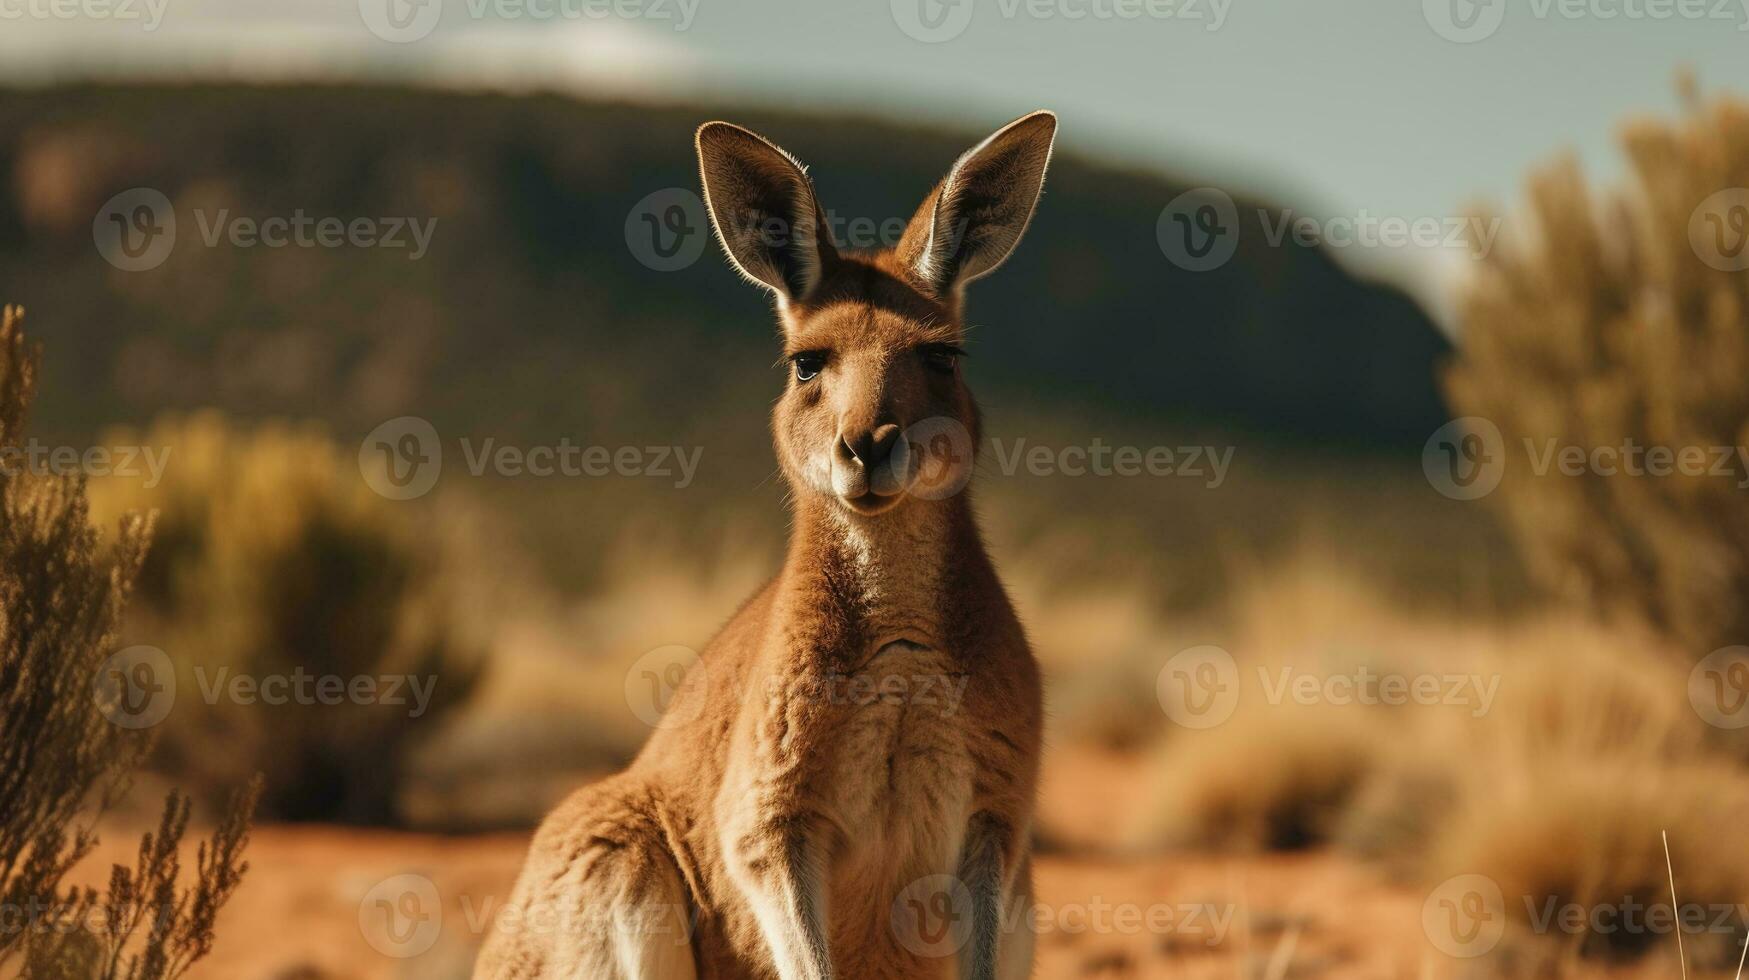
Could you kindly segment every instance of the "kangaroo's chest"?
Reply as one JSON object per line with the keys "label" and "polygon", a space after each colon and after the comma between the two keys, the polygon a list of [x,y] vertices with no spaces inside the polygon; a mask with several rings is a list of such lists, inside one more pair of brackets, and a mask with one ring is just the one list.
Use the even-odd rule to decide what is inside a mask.
{"label": "kangaroo's chest", "polygon": [[833,694],[837,710],[830,784],[818,787],[820,798],[845,834],[834,877],[837,881],[885,886],[892,877],[950,872],[957,857],[972,807],[974,773],[964,710],[968,678],[948,654],[903,642],[887,644],[859,669],[834,679]]}

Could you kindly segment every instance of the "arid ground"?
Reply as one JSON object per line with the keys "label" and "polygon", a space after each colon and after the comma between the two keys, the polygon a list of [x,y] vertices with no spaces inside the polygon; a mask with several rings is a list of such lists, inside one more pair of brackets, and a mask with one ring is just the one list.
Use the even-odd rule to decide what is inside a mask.
{"label": "arid ground", "polygon": [[[1431,944],[1421,921],[1427,892],[1331,850],[1248,855],[1196,853],[1125,857],[1100,844],[1115,834],[1114,820],[1137,805],[1137,761],[1120,755],[1077,750],[1054,753],[1047,764],[1040,833],[1046,843],[1038,863],[1039,978],[1420,978],[1498,975],[1499,963],[1448,958]],[[466,978],[485,924],[508,892],[520,863],[527,836],[515,833],[450,836],[279,825],[257,829],[249,855],[251,875],[225,912],[216,950],[189,973],[190,980],[435,980]],[[385,929],[415,927],[405,919],[392,927],[387,909],[371,907],[372,888],[404,874],[428,878],[441,897],[440,934],[420,955],[398,957]],[[1678,977],[1675,963],[1660,960],[1614,971],[1589,965],[1566,976]],[[87,872],[130,858],[123,824],[86,867]]]}

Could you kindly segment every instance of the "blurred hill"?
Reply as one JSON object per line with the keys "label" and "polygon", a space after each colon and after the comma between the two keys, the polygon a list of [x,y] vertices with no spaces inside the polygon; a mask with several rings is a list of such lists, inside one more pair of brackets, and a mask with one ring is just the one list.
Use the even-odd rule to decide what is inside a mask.
{"label": "blurred hill", "polygon": [[[763,300],[725,267],[713,244],[682,271],[653,271],[627,248],[627,220],[644,197],[665,188],[697,189],[690,134],[703,119],[726,116],[767,133],[808,163],[833,214],[875,225],[902,221],[983,126],[952,134],[720,106],[658,109],[572,100],[364,88],[67,87],[0,93],[0,275],[10,299],[36,308],[52,352],[40,415],[45,426],[74,431],[212,403],[238,414],[320,415],[348,435],[405,412],[507,438],[580,433],[614,443],[682,433],[752,447],[765,467],[763,428],[741,424],[775,389],[770,319]],[[1318,249],[1265,244],[1254,203],[1241,202],[1243,235],[1237,257],[1214,273],[1186,273],[1166,261],[1154,237],[1160,209],[1193,181],[1102,169],[1079,154],[1070,118],[1041,211],[1024,246],[999,275],[972,292],[976,382],[993,409],[1016,403],[1043,417],[1094,410],[1117,418],[1247,432],[1317,446],[1413,448],[1444,419],[1432,369],[1449,345],[1427,317],[1397,289],[1355,280]],[[216,217],[289,217],[437,218],[428,256],[410,262],[410,249],[211,247],[201,237]],[[109,266],[93,248],[92,218],[111,195],[141,185],[166,193],[180,218],[176,250],[161,268],[132,274]]]}
{"label": "blurred hill", "polygon": [[[535,97],[364,87],[73,86],[0,92],[0,279],[6,300],[27,305],[48,352],[35,432],[77,446],[118,422],[139,426],[164,414],[215,406],[235,418],[315,418],[347,447],[386,420],[412,414],[434,423],[446,448],[441,489],[483,499],[520,541],[498,553],[530,556],[544,581],[583,591],[611,583],[625,554],[713,546],[733,562],[772,562],[784,520],[764,416],[783,379],[768,301],[726,266],[698,209],[691,133],[702,120],[727,117],[767,133],[808,163],[841,236],[893,236],[954,159],[1000,119],[952,133],[724,106],[657,108]],[[1241,201],[1238,253],[1215,272],[1187,273],[1166,260],[1155,235],[1162,208],[1197,181],[1102,168],[1081,155],[1067,119],[1044,200],[1028,238],[1003,270],[972,289],[969,373],[994,440],[1059,445],[1222,446],[1238,450],[1230,479],[1077,480],[999,471],[992,453],[980,485],[997,548],[1048,553],[1055,578],[1088,583],[1147,581],[1160,601],[1190,607],[1221,595],[1247,560],[1303,547],[1310,528],[1388,582],[1422,596],[1474,592],[1467,582],[1512,580],[1490,515],[1431,494],[1419,470],[1420,445],[1446,417],[1433,378],[1448,341],[1403,292],[1353,278],[1319,248],[1267,245],[1256,202]],[[522,446],[694,446],[703,461],[690,488],[670,479],[467,479],[461,441]],[[435,221],[426,255],[407,248],[231,246],[227,222],[311,218]],[[95,245],[93,220],[115,194],[144,186],[167,195],[177,219],[175,245],[161,266],[133,273],[111,266]],[[655,269],[648,223],[690,198],[673,272]],[[1486,539],[1488,577],[1471,566]]]}

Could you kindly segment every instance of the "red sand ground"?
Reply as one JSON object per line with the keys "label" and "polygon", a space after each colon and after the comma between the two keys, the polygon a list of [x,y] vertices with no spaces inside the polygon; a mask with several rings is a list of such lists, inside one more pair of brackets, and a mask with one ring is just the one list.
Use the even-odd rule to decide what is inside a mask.
{"label": "red sand ground", "polygon": [[[1429,947],[1419,924],[1423,894],[1385,883],[1370,869],[1327,854],[1254,857],[1166,856],[1135,862],[1096,856],[1098,842],[1111,840],[1138,780],[1134,768],[1101,756],[1052,760],[1040,821],[1058,852],[1040,856],[1037,869],[1041,922],[1037,978],[1403,978],[1453,975],[1455,965]],[[509,892],[527,840],[520,834],[456,838],[318,827],[258,827],[248,854],[252,868],[241,890],[221,915],[217,949],[188,975],[197,980],[463,980],[490,914]],[[370,942],[384,943],[388,911],[368,900],[377,883],[407,873],[430,879],[442,901],[441,933],[429,951],[410,959],[385,955]],[[96,883],[112,861],[130,860],[135,834],[116,827],[80,876]]]}

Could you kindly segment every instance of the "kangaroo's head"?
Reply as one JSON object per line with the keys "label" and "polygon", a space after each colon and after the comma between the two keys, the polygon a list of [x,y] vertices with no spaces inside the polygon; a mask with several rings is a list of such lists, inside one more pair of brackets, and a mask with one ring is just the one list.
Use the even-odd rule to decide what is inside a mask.
{"label": "kangaroo's head", "polygon": [[1020,240],[1039,198],[1056,131],[1056,116],[1042,110],[1015,120],[964,154],[911,218],[896,247],[855,254],[839,250],[803,167],[780,147],[749,131],[724,122],[706,123],[696,134],[704,191],[714,227],[731,262],[747,279],[774,293],[790,377],[773,413],[774,438],[781,467],[796,493],[821,495],[857,519],[883,514],[914,500],[939,500],[957,493],[970,477],[979,436],[978,411],[961,372],[963,287],[999,267]]}

